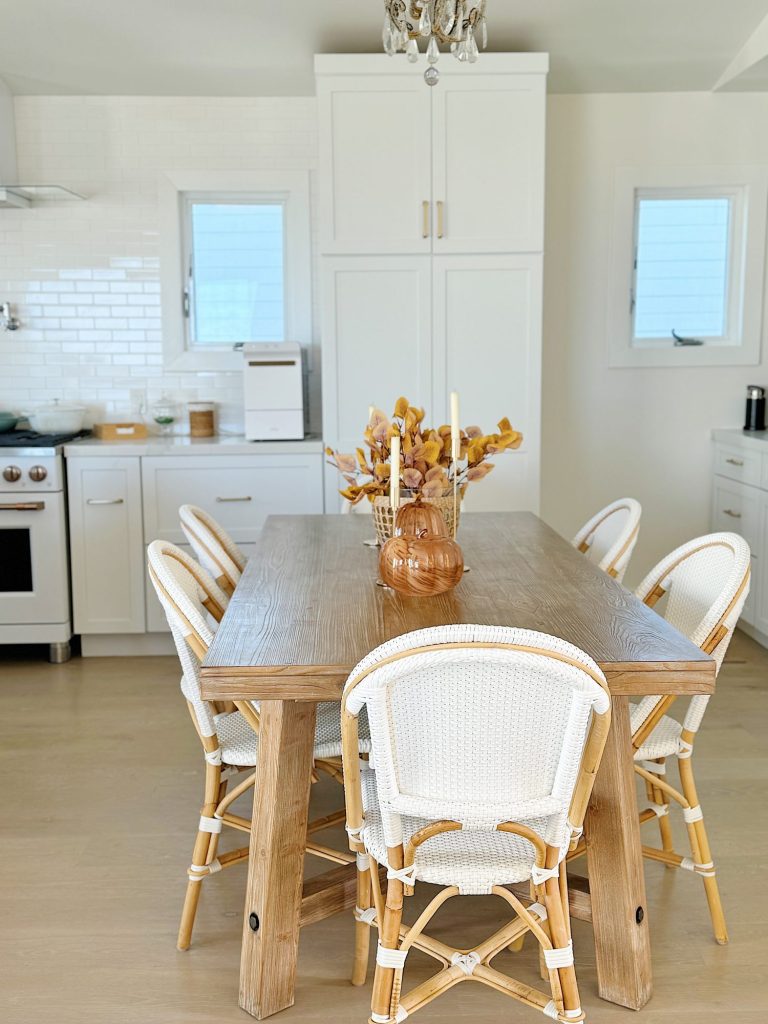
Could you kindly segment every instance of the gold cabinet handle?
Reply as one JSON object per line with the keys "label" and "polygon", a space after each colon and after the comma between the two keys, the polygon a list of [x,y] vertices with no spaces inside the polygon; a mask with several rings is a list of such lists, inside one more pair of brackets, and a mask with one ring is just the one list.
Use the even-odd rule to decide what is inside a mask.
{"label": "gold cabinet handle", "polygon": [[723,510],[724,514],[732,518],[737,519],[741,519],[742,517],[741,513],[735,511],[729,508]]}
{"label": "gold cabinet handle", "polygon": [[744,465],[743,460],[738,459],[729,457],[725,460],[727,464],[729,464],[740,467]]}
{"label": "gold cabinet handle", "polygon": [[437,201],[437,237],[441,239],[444,237],[444,201]]}
{"label": "gold cabinet handle", "polygon": [[430,203],[426,199],[422,204],[422,238],[427,239],[430,233],[429,228],[429,211]]}

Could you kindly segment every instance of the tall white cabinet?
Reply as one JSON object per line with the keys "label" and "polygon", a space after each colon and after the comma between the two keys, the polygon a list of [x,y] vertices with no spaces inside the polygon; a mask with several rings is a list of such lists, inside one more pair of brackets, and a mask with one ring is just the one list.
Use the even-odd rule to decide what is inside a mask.
{"label": "tall white cabinet", "polygon": [[[544,151],[547,56],[540,54],[484,54],[478,64],[465,66],[446,59],[439,64],[439,84],[430,88],[423,79],[424,65],[381,55],[316,57],[320,128],[320,199],[324,442],[347,451],[359,446],[370,403],[389,410],[400,393],[426,408],[431,423],[445,423],[449,390],[460,392],[463,421],[491,430],[505,414],[526,438],[520,450],[501,457],[493,474],[467,494],[469,509],[539,509],[541,325],[544,187]],[[338,508],[338,477],[332,469],[326,475],[326,508]]]}

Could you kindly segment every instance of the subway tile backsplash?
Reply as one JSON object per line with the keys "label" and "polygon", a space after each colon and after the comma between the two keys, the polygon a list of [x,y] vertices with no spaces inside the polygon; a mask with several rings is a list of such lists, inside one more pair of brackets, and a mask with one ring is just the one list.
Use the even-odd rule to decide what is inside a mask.
{"label": "subway tile backsplash", "polygon": [[[29,96],[15,99],[19,178],[21,182],[65,185],[90,197],[85,201],[41,202],[25,210],[0,209],[0,301],[10,301],[22,325],[17,332],[0,332],[0,407],[22,410],[55,398],[84,402],[96,418],[131,418],[167,394],[179,403],[178,430],[187,428],[182,403],[199,398],[217,401],[220,430],[242,431],[242,385],[240,373],[168,373],[163,369],[159,264],[157,184],[160,172],[186,170],[306,169],[314,175],[317,163],[316,105],[313,97],[267,98],[51,97]],[[309,362],[310,424],[319,430],[319,319],[314,311],[315,337]],[[313,254],[316,250],[317,229],[313,222]]]}

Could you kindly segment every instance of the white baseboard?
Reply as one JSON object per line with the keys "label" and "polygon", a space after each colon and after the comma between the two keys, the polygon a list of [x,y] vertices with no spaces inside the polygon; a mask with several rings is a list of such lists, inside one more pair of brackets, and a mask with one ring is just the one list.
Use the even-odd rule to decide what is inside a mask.
{"label": "white baseboard", "polygon": [[144,634],[122,634],[82,635],[82,657],[120,657],[166,655],[175,655],[176,651],[170,633],[148,633]]}

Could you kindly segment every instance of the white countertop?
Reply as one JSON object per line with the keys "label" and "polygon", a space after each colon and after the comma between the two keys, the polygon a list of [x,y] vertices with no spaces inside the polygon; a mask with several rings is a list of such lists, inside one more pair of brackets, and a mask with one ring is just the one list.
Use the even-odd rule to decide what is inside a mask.
{"label": "white countertop", "polygon": [[209,438],[173,436],[151,436],[138,440],[101,440],[91,437],[68,443],[64,447],[64,456],[172,456],[195,455],[250,455],[321,454],[323,450],[322,439],[315,435],[309,435],[302,440],[282,441],[248,441],[241,435],[222,435]]}
{"label": "white countertop", "polygon": [[735,428],[715,429],[711,433],[713,440],[719,443],[759,451],[768,452],[768,431],[758,432],[750,432]]}

